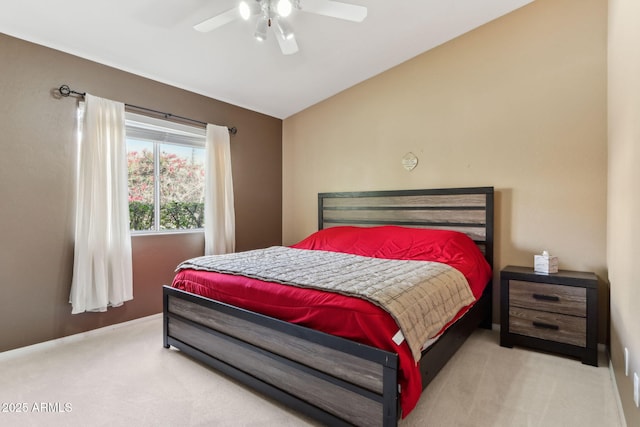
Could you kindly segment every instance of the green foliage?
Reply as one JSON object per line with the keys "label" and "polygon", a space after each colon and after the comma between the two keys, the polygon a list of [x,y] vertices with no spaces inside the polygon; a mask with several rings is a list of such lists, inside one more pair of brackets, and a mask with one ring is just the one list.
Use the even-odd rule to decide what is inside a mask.
{"label": "green foliage", "polygon": [[160,229],[183,229],[204,228],[204,203],[186,202],[177,202],[173,201],[161,206],[160,215]]}
{"label": "green foliage", "polygon": [[[160,230],[166,230],[193,229],[204,227],[204,203],[184,202],[171,202],[161,206],[160,214]],[[153,230],[154,216],[153,204],[141,202],[129,202],[130,222],[130,229],[138,231]]]}
{"label": "green foliage", "polygon": [[152,230],[154,221],[154,209],[152,204],[136,201],[129,201],[130,225],[130,230]]}

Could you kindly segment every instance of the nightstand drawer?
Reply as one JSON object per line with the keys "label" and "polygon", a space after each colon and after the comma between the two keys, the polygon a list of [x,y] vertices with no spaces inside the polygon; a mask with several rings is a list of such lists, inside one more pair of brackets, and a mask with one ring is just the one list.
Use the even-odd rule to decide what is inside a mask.
{"label": "nightstand drawer", "polygon": [[527,309],[511,306],[509,309],[509,333],[513,333],[584,347],[586,346],[586,329],[587,325],[586,318]]}
{"label": "nightstand drawer", "polygon": [[561,285],[530,282],[514,280],[509,280],[509,305],[514,306],[555,313],[560,313],[573,316],[586,317],[586,289],[583,287],[578,287]]}

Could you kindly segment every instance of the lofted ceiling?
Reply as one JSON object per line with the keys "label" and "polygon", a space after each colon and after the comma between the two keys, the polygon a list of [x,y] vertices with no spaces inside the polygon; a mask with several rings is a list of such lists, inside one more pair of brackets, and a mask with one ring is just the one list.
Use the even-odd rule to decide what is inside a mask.
{"label": "lofted ceiling", "polygon": [[192,28],[195,24],[234,7],[240,0],[5,0],[0,18],[0,32],[62,51],[281,119],[288,117],[343,90],[533,1],[525,0],[342,0],[347,3],[366,6],[369,14],[361,24],[295,10],[288,20],[296,35],[299,53],[283,56],[272,31],[265,42],[258,42],[253,36],[255,21],[236,20],[209,33],[199,33]]}

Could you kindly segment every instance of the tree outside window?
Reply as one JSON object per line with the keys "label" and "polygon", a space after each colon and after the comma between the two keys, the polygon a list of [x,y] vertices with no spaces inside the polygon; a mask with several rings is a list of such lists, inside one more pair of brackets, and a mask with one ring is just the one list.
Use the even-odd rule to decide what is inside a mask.
{"label": "tree outside window", "polygon": [[132,231],[160,231],[198,229],[204,228],[204,148],[138,140],[130,138],[127,141],[129,177],[129,197],[130,227]]}

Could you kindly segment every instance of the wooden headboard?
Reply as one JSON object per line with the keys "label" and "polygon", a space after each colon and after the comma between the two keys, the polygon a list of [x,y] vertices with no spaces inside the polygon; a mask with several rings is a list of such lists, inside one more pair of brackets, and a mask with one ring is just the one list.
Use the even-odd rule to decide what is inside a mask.
{"label": "wooden headboard", "polygon": [[400,225],[410,227],[444,229],[459,231],[471,237],[481,249],[490,265],[493,267],[493,249],[494,191],[493,187],[409,190],[323,193],[318,193],[318,229],[322,229],[342,225],[369,226],[388,225]]}

